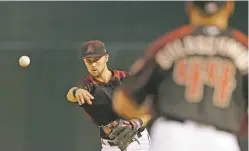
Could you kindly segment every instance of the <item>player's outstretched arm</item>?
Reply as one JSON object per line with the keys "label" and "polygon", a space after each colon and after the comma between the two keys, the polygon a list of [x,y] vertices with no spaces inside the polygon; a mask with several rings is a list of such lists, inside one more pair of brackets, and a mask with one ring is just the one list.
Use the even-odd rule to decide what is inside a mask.
{"label": "player's outstretched arm", "polygon": [[86,103],[90,105],[92,104],[92,103],[91,99],[95,99],[94,98],[88,91],[81,88],[75,87],[74,87],[70,89],[67,94],[67,99],[71,102],[78,102],[79,105],[81,105],[85,103]]}
{"label": "player's outstretched arm", "polygon": [[146,104],[145,100],[151,96],[154,97],[157,93],[160,84],[163,80],[165,76],[166,71],[162,67],[159,61],[163,61],[156,57],[157,52],[162,48],[168,43],[173,40],[186,35],[192,32],[193,28],[190,24],[176,29],[171,32],[165,34],[156,40],[145,50],[145,55],[137,59],[137,61],[133,64],[131,68],[132,76],[128,78],[127,82],[124,82],[123,86],[114,93],[113,108],[119,115],[129,119],[136,118],[140,118],[145,115],[149,115],[150,107]]}

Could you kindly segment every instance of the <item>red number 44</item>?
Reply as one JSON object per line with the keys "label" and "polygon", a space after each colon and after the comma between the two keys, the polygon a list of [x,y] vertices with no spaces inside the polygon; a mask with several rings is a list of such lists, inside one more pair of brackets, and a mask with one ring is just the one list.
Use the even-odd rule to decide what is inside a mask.
{"label": "red number 44", "polygon": [[217,107],[223,108],[227,108],[230,103],[232,93],[236,86],[235,73],[236,75],[236,68],[232,62],[228,60],[219,58],[208,58],[196,57],[192,57],[187,59],[183,59],[177,62],[174,67],[173,77],[175,81],[178,85],[183,85],[186,87],[185,92],[185,99],[190,103],[199,103],[203,98],[204,86],[206,85],[211,87],[214,89],[214,93],[212,97],[213,104]]}

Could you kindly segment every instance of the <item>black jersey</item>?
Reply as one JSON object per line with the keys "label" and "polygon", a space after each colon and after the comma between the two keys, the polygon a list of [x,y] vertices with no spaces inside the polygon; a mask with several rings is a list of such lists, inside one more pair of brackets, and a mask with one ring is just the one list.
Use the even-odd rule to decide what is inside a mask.
{"label": "black jersey", "polygon": [[92,100],[93,105],[89,105],[86,103],[80,106],[84,108],[85,115],[86,114],[94,123],[99,126],[104,125],[105,125],[115,120],[121,118],[113,111],[112,106],[112,94],[116,88],[120,86],[126,77],[130,75],[130,73],[128,72],[115,70],[111,70],[111,71],[113,75],[111,79],[108,83],[103,83],[99,81],[96,80],[93,76],[89,75],[81,81],[76,84],[75,86],[81,88],[86,89],[89,93],[93,95],[94,99],[95,100]]}
{"label": "black jersey", "polygon": [[139,104],[143,103],[146,97],[150,95],[155,97],[156,108],[160,114],[166,117],[171,117],[182,120],[192,120],[213,125],[221,129],[234,132],[238,132],[242,113],[247,105],[247,95],[242,94],[247,94],[248,86],[247,82],[248,76],[248,37],[234,29],[220,30],[215,26],[209,26],[195,27],[188,25],[179,28],[163,36],[153,43],[146,51],[144,56],[138,59],[132,68],[135,74],[125,82],[122,88],[124,92]]}

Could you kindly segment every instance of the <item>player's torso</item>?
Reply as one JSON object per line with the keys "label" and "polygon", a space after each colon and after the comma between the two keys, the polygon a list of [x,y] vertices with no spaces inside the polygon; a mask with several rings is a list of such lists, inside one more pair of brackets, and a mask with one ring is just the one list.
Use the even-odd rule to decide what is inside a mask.
{"label": "player's torso", "polygon": [[[124,77],[117,76],[113,78],[107,83],[101,83],[93,84],[92,90],[91,93],[94,97],[93,103],[92,105],[84,104],[81,106],[85,108],[84,109],[91,117],[97,125],[105,125],[112,121],[113,121],[119,118],[114,112],[112,108],[112,95],[115,89],[120,86],[123,81],[125,77]],[[120,71],[116,71],[114,72],[118,72]]]}
{"label": "player's torso", "polygon": [[201,27],[196,29],[190,34],[175,40],[168,44],[157,53],[158,59],[161,66],[168,70],[165,73],[165,78],[160,86],[159,91],[157,106],[161,113],[182,119],[191,119],[218,126],[221,129],[232,131],[238,131],[241,112],[244,111],[245,101],[242,95],[242,72],[247,71],[248,53],[248,49],[238,41],[232,38],[232,31],[228,30],[221,32],[215,27]]}

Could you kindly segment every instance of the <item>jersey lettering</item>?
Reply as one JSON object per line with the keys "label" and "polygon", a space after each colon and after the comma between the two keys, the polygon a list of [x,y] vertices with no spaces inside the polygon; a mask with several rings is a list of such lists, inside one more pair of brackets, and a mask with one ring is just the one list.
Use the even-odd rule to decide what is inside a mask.
{"label": "jersey lettering", "polygon": [[239,70],[243,73],[248,73],[248,48],[240,43],[240,42],[232,38],[224,36],[216,36],[218,37],[210,36],[205,36],[200,35],[196,36],[186,36],[179,40],[179,39],[174,40],[169,43],[166,44],[156,53],[155,58],[157,62],[161,67],[161,68],[165,70],[169,70],[173,65],[175,61],[179,60],[181,58],[190,56],[195,55],[199,55],[212,56],[216,55],[229,58],[233,61],[235,66]]}

